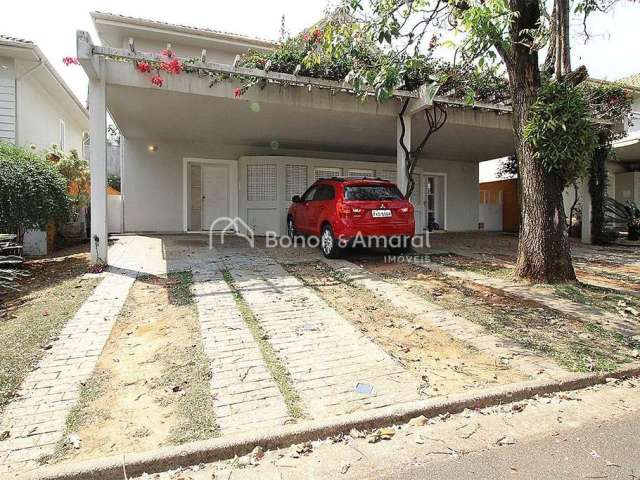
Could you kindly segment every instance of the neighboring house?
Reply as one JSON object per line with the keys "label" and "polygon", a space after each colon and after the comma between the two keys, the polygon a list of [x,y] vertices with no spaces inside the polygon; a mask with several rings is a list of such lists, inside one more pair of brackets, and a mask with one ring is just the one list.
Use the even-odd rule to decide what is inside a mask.
{"label": "neighboring house", "polygon": [[480,183],[479,212],[479,227],[482,230],[493,231],[502,231],[516,234],[519,230],[520,220],[517,179],[508,179],[484,182]]}
{"label": "neighboring house", "polygon": [[8,141],[22,146],[43,149],[54,144],[66,151],[75,149],[81,154],[83,150],[83,137],[88,135],[89,123],[87,110],[75,96],[37,46],[29,41],[0,35],[0,140]]}
{"label": "neighboring house", "polygon": [[633,201],[640,206],[640,73],[617,80],[632,92],[633,96],[631,123],[626,137],[614,143],[615,155],[615,161],[610,163],[608,167],[610,173],[609,180],[609,187],[610,195],[620,202]]}
{"label": "neighboring house", "polygon": [[[0,141],[7,141],[21,146],[38,150],[44,149],[54,144],[66,151],[76,149],[81,156],[83,152],[83,142],[88,138],[89,124],[88,111],[75,96],[34,42],[0,35]],[[24,253],[30,255],[43,255],[49,252],[53,243],[53,234],[42,231],[27,231],[24,237]]]}
{"label": "neighboring house", "polygon": [[[197,57],[203,59],[209,72],[225,73],[241,71],[233,66],[235,57],[251,49],[268,50],[274,48],[273,42],[232,34],[104,13],[91,14],[102,45],[97,47],[86,32],[78,32],[78,57],[90,81],[91,139],[104,139],[106,110],[122,134],[122,224],[125,232],[175,232],[206,231],[218,217],[241,217],[257,234],[286,232],[286,212],[292,196],[301,193],[317,178],[331,176],[368,176],[397,180],[401,189],[406,188],[404,155],[399,145],[400,125],[398,115],[404,98],[411,99],[405,117],[407,127],[403,143],[417,146],[426,127],[423,112],[434,101],[448,109],[447,124],[432,137],[416,170],[417,187],[413,195],[418,233],[424,230],[431,219],[448,231],[478,231],[479,162],[511,154],[513,147],[510,107],[488,104],[469,106],[464,101],[410,92],[397,92],[396,98],[380,104],[371,99],[363,102],[340,83],[256,70],[250,73],[266,80],[265,88],[253,87],[238,99],[234,94],[239,82],[190,74],[166,75],[162,88],[151,85],[150,75],[138,72],[132,62],[112,61],[113,54],[139,60],[170,46],[181,57]],[[92,191],[92,234],[98,241],[92,243],[93,259],[106,260],[107,200],[103,189]],[[92,185],[103,184],[106,158],[103,142],[91,141]]]}

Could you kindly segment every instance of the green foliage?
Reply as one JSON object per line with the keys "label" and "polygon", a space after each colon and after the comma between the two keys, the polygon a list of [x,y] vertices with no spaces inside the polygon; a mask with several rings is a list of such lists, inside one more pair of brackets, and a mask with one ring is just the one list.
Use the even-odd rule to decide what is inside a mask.
{"label": "green foliage", "polygon": [[50,220],[65,220],[69,217],[70,200],[67,194],[67,182],[61,173],[40,155],[26,149],[4,142],[0,142],[0,231],[22,233],[27,229],[44,228]]}
{"label": "green foliage", "polygon": [[121,179],[119,176],[115,175],[109,175],[107,178],[107,184],[111,187],[120,192],[121,190]]}
{"label": "green foliage", "polygon": [[[379,101],[390,98],[394,89],[414,90],[423,84],[434,82],[439,85],[439,93],[471,101],[475,99],[490,102],[502,102],[508,97],[508,85],[504,77],[494,68],[480,68],[469,63],[457,64],[434,58],[431,53],[435,45],[435,37],[426,54],[418,53],[413,55],[382,48],[380,42],[387,43],[393,27],[376,33],[365,25],[342,19],[338,16],[329,18],[320,25],[284,41],[272,52],[251,51],[242,58],[241,63],[243,67],[263,69],[267,67],[272,71],[344,82],[357,93],[364,95],[373,91]],[[261,80],[254,78],[245,79],[242,93],[255,84],[261,84]]]}
{"label": "green foliage", "polygon": [[588,185],[592,203],[592,218],[591,227],[593,243],[597,245],[605,245],[611,243],[611,237],[605,230],[605,218],[604,205],[605,197],[608,181],[606,167],[606,162],[610,158],[612,150],[611,137],[607,129],[601,129],[598,133],[598,144],[592,156],[589,168],[589,174]]}
{"label": "green foliage", "polygon": [[89,193],[90,175],[88,162],[80,157],[75,149],[68,152],[63,151],[56,145],[52,145],[47,151],[45,155],[47,160],[60,172],[67,181],[67,189],[71,196],[72,204],[72,215],[74,218],[78,216],[80,208],[87,206],[89,203]]}
{"label": "green foliage", "polygon": [[620,85],[615,83],[594,83],[588,82],[580,87],[583,91],[590,104],[593,118],[605,120],[627,120],[632,106],[632,95]]}
{"label": "green foliage", "polygon": [[597,144],[596,129],[590,121],[590,107],[586,97],[581,89],[566,83],[549,81],[540,88],[536,101],[531,106],[528,120],[524,129],[523,140],[532,146],[536,160],[542,162],[548,173],[558,175],[566,186],[572,183],[585,173]]}

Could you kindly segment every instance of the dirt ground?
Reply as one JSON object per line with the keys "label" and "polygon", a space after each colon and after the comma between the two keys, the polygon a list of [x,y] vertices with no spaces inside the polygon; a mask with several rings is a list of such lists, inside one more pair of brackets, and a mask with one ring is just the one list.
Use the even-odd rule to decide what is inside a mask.
{"label": "dirt ground", "polygon": [[494,384],[502,384],[525,380],[520,373],[503,365],[496,365],[493,359],[454,339],[430,323],[398,310],[371,291],[357,287],[342,280],[336,272],[322,262],[287,264],[285,268],[319,293],[323,299],[354,324],[366,335],[411,371],[417,374],[423,381],[423,394],[429,397],[454,393]]}
{"label": "dirt ground", "polygon": [[491,332],[511,339],[522,346],[539,354],[548,356],[564,367],[574,371],[606,371],[614,369],[618,365],[632,361],[638,353],[639,343],[598,327],[536,304],[499,295],[489,289],[443,275],[413,264],[384,263],[378,259],[362,259],[359,263],[365,268],[422,296],[488,328]]}
{"label": "dirt ground", "polygon": [[[206,438],[216,435],[208,387],[209,373],[208,364],[204,363],[196,312],[188,297],[188,280],[179,274],[168,278],[148,277],[139,278],[133,285],[126,303],[102,353],[93,376],[81,394],[80,401],[67,420],[67,433],[59,450],[58,461],[73,461],[127,452],[143,451],[167,444]],[[80,448],[71,447],[67,439],[71,433],[80,438]],[[194,413],[198,419],[188,418]]]}
{"label": "dirt ground", "polygon": [[[578,283],[571,283],[552,285],[537,285],[532,287],[536,290],[604,310],[628,318],[640,318],[640,276],[621,273],[615,269],[630,269],[631,265],[619,265],[604,267],[596,262],[588,265],[584,262],[576,262],[575,267]],[[505,278],[512,278],[514,274],[514,261],[505,255],[496,254],[492,255],[484,254],[480,257],[467,256],[449,253],[430,256],[430,260],[437,263],[461,270],[467,270],[494,277]]]}

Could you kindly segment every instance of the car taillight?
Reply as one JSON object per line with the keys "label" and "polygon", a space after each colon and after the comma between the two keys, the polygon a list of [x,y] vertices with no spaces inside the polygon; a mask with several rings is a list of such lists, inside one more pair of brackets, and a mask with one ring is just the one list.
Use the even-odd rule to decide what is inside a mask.
{"label": "car taillight", "polygon": [[401,209],[400,207],[400,212],[403,213],[408,213],[412,212],[413,208],[411,207],[402,207]]}
{"label": "car taillight", "polygon": [[362,209],[360,208],[353,208],[352,211],[354,215],[360,215],[362,213]]}

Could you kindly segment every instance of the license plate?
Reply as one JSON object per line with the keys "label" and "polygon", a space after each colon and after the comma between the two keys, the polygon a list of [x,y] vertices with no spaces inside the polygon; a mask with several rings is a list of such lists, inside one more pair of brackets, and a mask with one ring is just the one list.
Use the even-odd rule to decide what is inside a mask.
{"label": "license plate", "polygon": [[392,212],[388,209],[383,209],[385,210],[372,210],[372,217],[377,218],[391,217],[392,216]]}

